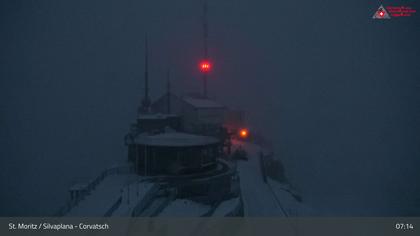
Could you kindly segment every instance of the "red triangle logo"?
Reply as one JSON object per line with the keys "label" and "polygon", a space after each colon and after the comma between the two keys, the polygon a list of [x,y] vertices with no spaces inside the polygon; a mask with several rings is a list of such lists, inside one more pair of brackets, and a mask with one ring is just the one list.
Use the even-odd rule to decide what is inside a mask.
{"label": "red triangle logo", "polygon": [[372,18],[375,19],[388,19],[392,18],[390,16],[384,7],[381,5],[375,13]]}

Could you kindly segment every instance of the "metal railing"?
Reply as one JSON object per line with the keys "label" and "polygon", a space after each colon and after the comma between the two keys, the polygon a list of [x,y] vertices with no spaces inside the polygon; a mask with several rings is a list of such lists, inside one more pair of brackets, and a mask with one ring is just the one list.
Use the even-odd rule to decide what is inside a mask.
{"label": "metal railing", "polygon": [[107,177],[111,175],[118,174],[129,174],[134,172],[134,170],[133,166],[129,165],[125,165],[123,166],[118,166],[106,169],[100,173],[97,177],[90,181],[86,186],[81,192],[81,196],[80,196],[76,199],[71,199],[67,200],[64,206],[60,207],[58,211],[53,215],[56,216],[63,216],[66,214],[74,207],[80,202],[83,200]]}

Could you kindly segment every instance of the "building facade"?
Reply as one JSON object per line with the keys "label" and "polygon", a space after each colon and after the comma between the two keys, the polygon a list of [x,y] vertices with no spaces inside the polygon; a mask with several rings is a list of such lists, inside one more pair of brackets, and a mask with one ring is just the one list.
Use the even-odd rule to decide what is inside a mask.
{"label": "building facade", "polygon": [[163,175],[177,175],[198,173],[203,171],[210,170],[216,166],[216,160],[221,154],[221,144],[218,139],[211,137],[175,132],[169,133],[162,133],[154,135],[138,135],[133,143],[128,144],[128,159],[135,167],[135,171],[140,175],[150,176]]}

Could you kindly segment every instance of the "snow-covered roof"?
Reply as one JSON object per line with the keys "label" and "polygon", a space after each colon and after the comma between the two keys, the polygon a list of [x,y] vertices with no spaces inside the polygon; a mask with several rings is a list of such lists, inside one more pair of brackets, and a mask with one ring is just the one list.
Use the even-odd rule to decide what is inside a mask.
{"label": "snow-covered roof", "polygon": [[191,105],[196,108],[224,108],[224,106],[212,100],[204,98],[198,98],[188,97],[184,97],[183,100],[187,103]]}
{"label": "snow-covered roof", "polygon": [[138,115],[138,119],[165,119],[173,117],[177,117],[177,115],[173,114],[167,114],[155,113],[151,113],[149,114],[140,114]]}
{"label": "snow-covered roof", "polygon": [[143,135],[138,136],[135,141],[138,144],[153,146],[163,146],[176,147],[201,146],[218,143],[220,141],[213,137],[203,136],[184,133],[175,132],[173,133],[162,133],[160,134],[147,136]]}

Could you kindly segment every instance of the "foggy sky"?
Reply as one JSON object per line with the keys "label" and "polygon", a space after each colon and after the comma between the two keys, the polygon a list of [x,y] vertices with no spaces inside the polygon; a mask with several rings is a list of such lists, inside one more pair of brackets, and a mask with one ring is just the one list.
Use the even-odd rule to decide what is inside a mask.
{"label": "foggy sky", "polygon": [[[209,94],[223,103],[246,110],[250,128],[264,133],[274,144],[277,156],[283,160],[289,179],[301,191],[305,203],[316,209],[318,215],[367,215],[371,216],[394,215],[420,215],[420,137],[420,36],[419,16],[381,21],[370,19],[380,4],[376,1],[286,1],[209,0],[209,53],[215,67],[209,78]],[[88,179],[104,168],[127,159],[123,138],[134,119],[143,92],[144,38],[147,31],[149,39],[151,93],[153,99],[164,93],[166,69],[170,68],[174,93],[200,92],[200,77],[197,64],[202,54],[201,1],[134,1],[73,1],[1,1],[0,9],[0,215],[43,215],[52,213],[67,198],[67,188],[75,181]],[[389,1],[382,5],[403,4],[420,10],[414,1]]]}

